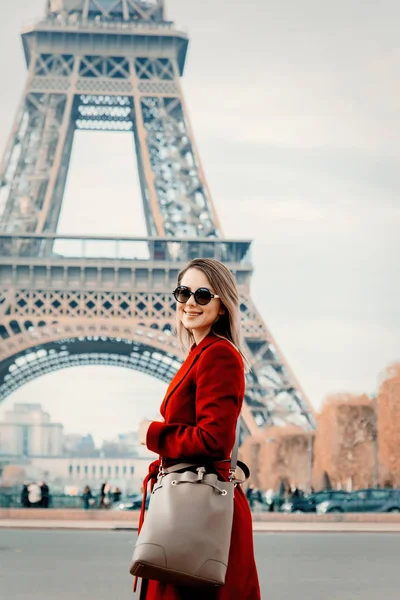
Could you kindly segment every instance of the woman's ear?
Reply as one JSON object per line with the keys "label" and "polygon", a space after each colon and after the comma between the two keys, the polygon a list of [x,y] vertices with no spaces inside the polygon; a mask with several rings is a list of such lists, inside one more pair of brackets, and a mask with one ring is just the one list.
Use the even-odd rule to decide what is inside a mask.
{"label": "woman's ear", "polygon": [[221,316],[225,314],[226,312],[226,310],[222,305],[219,310],[219,311],[218,315]]}

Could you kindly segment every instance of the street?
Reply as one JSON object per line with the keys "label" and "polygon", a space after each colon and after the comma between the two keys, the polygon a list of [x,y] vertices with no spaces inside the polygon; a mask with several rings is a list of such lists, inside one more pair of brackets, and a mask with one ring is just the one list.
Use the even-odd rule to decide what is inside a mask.
{"label": "street", "polygon": [[[256,533],[255,538],[256,555],[262,591],[262,600],[381,600],[394,600],[399,598],[400,580],[399,564],[400,548],[400,534],[386,533]],[[131,591],[131,579],[128,568],[136,533],[128,531],[58,531],[4,530],[0,533],[0,597],[5,600],[76,600],[80,599],[107,600],[127,600],[136,598]]]}

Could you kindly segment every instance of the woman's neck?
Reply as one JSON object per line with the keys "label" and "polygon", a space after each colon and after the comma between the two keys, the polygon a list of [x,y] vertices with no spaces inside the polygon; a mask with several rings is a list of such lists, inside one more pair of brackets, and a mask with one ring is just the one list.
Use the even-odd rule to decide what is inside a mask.
{"label": "woman's neck", "polygon": [[200,331],[196,330],[192,330],[192,332],[196,346],[199,345],[202,340],[210,333],[211,329],[212,328],[207,328],[206,330],[202,330]]}

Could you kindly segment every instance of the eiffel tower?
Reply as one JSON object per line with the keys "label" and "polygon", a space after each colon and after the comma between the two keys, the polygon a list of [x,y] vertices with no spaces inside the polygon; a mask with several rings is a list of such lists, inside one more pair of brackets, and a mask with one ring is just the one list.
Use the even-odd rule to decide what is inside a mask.
{"label": "eiffel tower", "polygon": [[[175,305],[171,292],[180,268],[193,257],[213,257],[226,263],[235,275],[241,295],[241,313],[250,365],[241,422],[242,437],[256,434],[262,426],[294,424],[309,430],[315,426],[313,409],[250,297],[251,264],[250,241],[224,238],[199,158],[180,86],[188,45],[188,36],[165,17],[164,0],[48,0],[44,19],[21,33],[28,70],[26,84],[0,168],[0,401],[30,380],[59,369],[86,364],[112,365],[138,370],[168,382],[182,363],[181,351],[172,333]],[[75,130],[132,131],[135,147],[148,237],[114,238],[57,234],[57,230]]]}

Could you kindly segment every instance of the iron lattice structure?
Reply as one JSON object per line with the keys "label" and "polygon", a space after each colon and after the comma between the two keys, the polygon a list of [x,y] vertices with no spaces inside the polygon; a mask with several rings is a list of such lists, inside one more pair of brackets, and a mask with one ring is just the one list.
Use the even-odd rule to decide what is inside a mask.
{"label": "iron lattice structure", "polygon": [[[314,414],[309,402],[250,298],[250,241],[225,239],[211,198],[188,119],[180,83],[186,56],[188,36],[165,18],[163,1],[111,0],[48,0],[45,19],[24,31],[22,37],[28,70],[26,85],[0,168],[0,318],[0,400],[25,383],[47,372],[79,364],[110,364],[136,369],[168,381],[182,362],[182,355],[172,333],[175,308],[171,293],[179,270],[186,261],[197,256],[212,257],[225,261],[236,277],[241,295],[241,311],[251,370],[247,376],[246,396],[242,414],[242,434],[255,434],[264,424],[296,424],[308,429],[314,427]],[[115,239],[56,235],[74,136],[76,129],[133,131],[148,238]]]}

